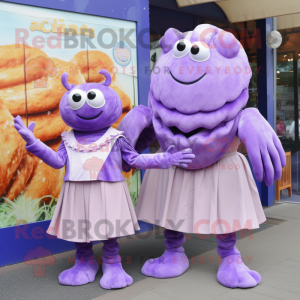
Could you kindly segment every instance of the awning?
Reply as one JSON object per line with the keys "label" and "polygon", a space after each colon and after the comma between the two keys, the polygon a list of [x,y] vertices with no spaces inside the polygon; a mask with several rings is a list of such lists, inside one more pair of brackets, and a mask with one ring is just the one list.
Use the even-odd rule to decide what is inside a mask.
{"label": "awning", "polygon": [[216,2],[224,12],[231,23],[242,22],[253,20],[262,19],[272,17],[278,17],[277,24],[278,22],[278,29],[282,29],[296,27],[300,27],[300,0],[218,0],[176,0],[179,7],[189,6],[194,5],[211,2]]}
{"label": "awning", "polygon": [[300,13],[296,14],[294,14],[282,16],[279,16],[277,19],[277,28],[278,30],[282,29],[286,29],[291,28],[300,27]]}

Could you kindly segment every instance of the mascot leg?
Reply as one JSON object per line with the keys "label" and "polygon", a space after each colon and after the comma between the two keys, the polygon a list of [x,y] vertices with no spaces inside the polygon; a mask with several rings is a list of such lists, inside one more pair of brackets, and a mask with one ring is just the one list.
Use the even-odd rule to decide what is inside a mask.
{"label": "mascot leg", "polygon": [[74,286],[83,285],[94,281],[97,273],[99,269],[99,265],[94,256],[92,249],[93,243],[75,243],[76,248],[77,248],[75,256],[76,260],[75,265],[71,268],[62,272],[58,278],[60,284],[65,285],[70,285]]}
{"label": "mascot leg", "polygon": [[134,279],[130,276],[123,270],[121,262],[121,258],[118,254],[119,252],[119,245],[116,237],[108,240],[103,241],[103,249],[102,247],[103,255],[103,263],[102,267],[103,275],[100,281],[100,286],[105,289],[123,288],[132,284]]}
{"label": "mascot leg", "polygon": [[184,233],[171,230],[165,229],[164,234],[166,239],[165,242],[166,250],[162,256],[153,260],[153,259],[148,260],[144,265],[142,269],[142,273],[147,276],[158,278],[168,278],[180,276],[182,274],[188,269],[189,265],[189,261],[187,257],[184,252],[183,243],[185,242],[185,238]]}
{"label": "mascot leg", "polygon": [[261,278],[260,274],[255,271],[250,270],[243,262],[239,250],[235,247],[236,241],[236,232],[222,235],[217,235],[217,245],[218,243],[217,251],[222,260],[218,270],[217,276],[217,280],[223,285],[230,288],[247,288],[255,286],[261,282]]}

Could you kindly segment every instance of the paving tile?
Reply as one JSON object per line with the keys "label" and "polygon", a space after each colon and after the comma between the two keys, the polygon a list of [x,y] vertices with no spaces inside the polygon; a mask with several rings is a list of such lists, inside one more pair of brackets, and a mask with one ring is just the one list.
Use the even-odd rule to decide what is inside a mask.
{"label": "paving tile", "polygon": [[228,294],[224,294],[215,298],[212,299],[216,300],[231,300],[235,299],[226,295]]}
{"label": "paving tile", "polygon": [[[160,294],[154,293],[150,291],[146,291],[130,299],[135,300],[170,300],[175,298],[165,296]],[[181,299],[179,298],[178,298],[176,299]]]}
{"label": "paving tile", "polygon": [[[298,297],[300,294],[300,281],[299,277],[297,278],[298,282],[292,282],[285,280],[281,279],[283,278],[278,278],[270,276],[264,276],[264,278],[262,282],[263,284],[274,288],[279,288],[280,290],[284,290],[290,292],[298,294]],[[291,275],[287,275],[291,278],[293,278],[295,277]]]}
{"label": "paving tile", "polygon": [[258,293],[257,293],[254,291],[258,288],[256,287],[255,287],[251,289],[234,289],[225,294],[225,296],[235,299],[240,300],[254,300],[252,299],[259,300],[273,300],[274,298],[270,296],[262,295]]}
{"label": "paving tile", "polygon": [[146,291],[142,289],[133,285],[123,289],[115,290],[110,290],[110,292],[100,296],[92,299],[93,300],[121,300],[119,299],[125,300],[129,300],[136,296],[141,294],[145,292]]}
{"label": "paving tile", "polygon": [[[288,260],[286,260],[281,263],[280,264],[280,265],[288,267],[293,268],[300,270],[300,260],[299,262],[292,260],[286,259]],[[299,281],[300,283],[300,280]]]}
{"label": "paving tile", "polygon": [[216,281],[208,280],[203,280],[199,279],[197,284],[187,284],[188,282],[183,277],[181,283],[176,285],[172,284],[167,284],[161,285],[151,291],[165,296],[168,296],[174,299],[213,299],[218,296],[222,295],[227,292],[227,289],[223,287],[219,287],[220,285]]}
{"label": "paving tile", "polygon": [[273,268],[271,268],[266,271],[262,273],[260,273],[262,277],[263,282],[265,283],[267,279],[273,280],[277,280],[277,279],[283,282],[284,281],[299,285],[299,281],[300,281],[299,277],[291,275],[290,273],[282,272],[279,271]]}
{"label": "paving tile", "polygon": [[282,286],[279,286],[280,288],[276,287],[265,284],[264,285],[262,280],[262,283],[258,286],[253,289],[255,289],[255,293],[265,296],[272,297],[276,299],[289,300],[299,300],[299,294],[295,293],[294,293],[283,288],[281,288]]}
{"label": "paving tile", "polygon": [[289,275],[296,276],[300,277],[300,269],[297,269],[288,267],[281,265],[277,265],[272,268],[273,270],[289,274]]}
{"label": "paving tile", "polygon": [[[299,204],[295,204],[283,203],[284,204],[276,205],[275,205],[264,210],[266,214],[271,214],[278,217],[283,218],[285,217],[292,218],[300,219],[300,206]],[[292,210],[291,208],[292,206]]]}
{"label": "paving tile", "polygon": [[299,253],[294,256],[290,257],[290,259],[296,261],[300,262],[300,251],[297,252]]}

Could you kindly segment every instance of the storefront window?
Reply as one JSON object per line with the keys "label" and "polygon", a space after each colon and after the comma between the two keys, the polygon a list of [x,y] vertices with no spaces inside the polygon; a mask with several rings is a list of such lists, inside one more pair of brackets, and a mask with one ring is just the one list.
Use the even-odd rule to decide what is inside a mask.
{"label": "storefront window", "polygon": [[[277,134],[280,138],[284,144],[287,149],[285,150],[291,150],[295,145],[295,102],[298,99],[295,99],[294,87],[294,69],[293,52],[285,52],[283,53],[279,53],[277,57],[277,71],[276,76],[277,88],[276,92],[277,100],[276,130]],[[297,109],[297,103],[296,106]]]}
{"label": "storefront window", "polygon": [[294,28],[280,31],[283,38],[283,42],[277,51],[276,94],[277,99],[276,110],[276,131],[278,136],[281,141],[285,151],[287,152],[291,151],[292,186],[294,193],[300,193],[300,165],[299,122],[300,115],[299,92],[300,56],[300,46],[299,42],[300,38],[300,28]]}

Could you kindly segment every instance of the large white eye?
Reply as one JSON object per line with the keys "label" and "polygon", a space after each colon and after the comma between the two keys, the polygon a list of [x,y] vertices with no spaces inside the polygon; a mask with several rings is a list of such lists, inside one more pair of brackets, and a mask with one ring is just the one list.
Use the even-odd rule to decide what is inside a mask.
{"label": "large white eye", "polygon": [[69,95],[68,98],[69,105],[72,110],[77,110],[81,108],[84,104],[86,100],[86,92],[79,89],[74,89],[76,90],[72,90]]}
{"label": "large white eye", "polygon": [[189,53],[191,46],[191,42],[189,40],[185,39],[180,39],[182,40],[177,41],[174,46],[173,49],[173,57],[178,58],[182,57]]}
{"label": "large white eye", "polygon": [[208,60],[210,56],[210,52],[209,47],[206,43],[202,42],[198,41],[200,42],[195,42],[191,45],[190,52],[189,54],[191,59],[197,62],[202,62]]}
{"label": "large white eye", "polygon": [[99,108],[105,105],[105,99],[103,94],[100,90],[96,89],[93,89],[87,92],[87,101],[88,105],[94,108]]}

